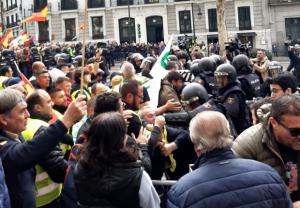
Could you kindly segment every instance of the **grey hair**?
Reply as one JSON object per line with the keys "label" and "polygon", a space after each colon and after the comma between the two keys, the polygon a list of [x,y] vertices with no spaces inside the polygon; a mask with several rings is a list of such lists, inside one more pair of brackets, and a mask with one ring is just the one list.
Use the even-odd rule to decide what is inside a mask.
{"label": "grey hair", "polygon": [[203,154],[211,151],[215,149],[220,149],[228,147],[231,147],[232,143],[232,137],[230,131],[229,123],[226,118],[222,113],[214,111],[205,111],[198,114],[191,120],[189,128],[190,136],[195,148],[195,150],[199,151]]}
{"label": "grey hair", "polygon": [[4,89],[4,90],[0,92],[0,114],[5,114],[10,113],[10,112],[17,104],[21,102],[25,102],[23,94],[17,90],[13,89]]}
{"label": "grey hair", "polygon": [[124,62],[122,65],[120,70],[125,80],[126,79],[130,79],[128,80],[133,79],[131,78],[135,75],[135,71],[136,72],[134,67],[132,63],[128,62]]}

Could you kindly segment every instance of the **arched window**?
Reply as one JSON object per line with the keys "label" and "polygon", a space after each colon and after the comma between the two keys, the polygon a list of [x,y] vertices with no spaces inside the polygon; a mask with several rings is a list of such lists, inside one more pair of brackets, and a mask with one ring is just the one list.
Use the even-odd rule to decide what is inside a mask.
{"label": "arched window", "polygon": [[136,42],[135,21],[135,19],[133,18],[121,18],[123,19],[119,19],[119,27],[120,41],[121,43],[126,42]]}
{"label": "arched window", "polygon": [[78,5],[77,0],[61,0],[61,10],[76,10],[78,9]]}

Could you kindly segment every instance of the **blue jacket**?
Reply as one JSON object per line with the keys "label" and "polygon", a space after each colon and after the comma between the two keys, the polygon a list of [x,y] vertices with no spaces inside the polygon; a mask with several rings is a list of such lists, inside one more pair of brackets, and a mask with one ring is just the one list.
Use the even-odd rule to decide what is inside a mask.
{"label": "blue jacket", "polygon": [[234,207],[253,208],[285,208],[292,207],[292,203],[286,190],[286,186],[279,175],[271,167],[257,161],[242,159],[236,159],[230,149],[219,149],[207,153],[199,158],[196,162],[194,171],[182,177],[171,189],[168,193],[168,208],[182,207],[215,208],[230,208]]}
{"label": "blue jacket", "polygon": [[25,207],[31,208],[36,206],[35,200],[36,196],[35,179],[35,165],[46,157],[52,149],[53,150],[60,140],[67,132],[67,130],[63,124],[59,120],[50,126],[31,140],[24,142],[23,137],[13,138],[0,128],[0,157],[1,157],[5,173],[5,178],[9,193],[12,207],[14,208]]}
{"label": "blue jacket", "polygon": [[7,187],[5,181],[5,177],[3,168],[1,158],[0,161],[0,208],[10,208],[10,200]]}

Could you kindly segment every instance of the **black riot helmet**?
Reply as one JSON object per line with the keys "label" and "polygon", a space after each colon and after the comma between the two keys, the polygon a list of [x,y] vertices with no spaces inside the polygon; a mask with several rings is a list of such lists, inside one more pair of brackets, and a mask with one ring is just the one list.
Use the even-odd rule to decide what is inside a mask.
{"label": "black riot helmet", "polygon": [[206,73],[214,72],[216,68],[215,67],[214,62],[209,57],[206,57],[202,58],[199,62],[199,67]]}
{"label": "black riot helmet", "polygon": [[235,68],[238,74],[248,74],[252,72],[250,65],[250,63],[249,59],[246,55],[242,54],[238,55],[233,58],[232,64]]}
{"label": "black riot helmet", "polygon": [[[181,95],[181,101],[184,106],[193,105],[194,105],[193,108],[194,108],[208,101],[209,97],[207,92],[205,88],[201,85],[197,83],[189,83],[188,85],[183,88]],[[195,105],[195,104],[197,100],[197,105]]]}
{"label": "black riot helmet", "polygon": [[68,64],[70,59],[70,56],[68,54],[62,53],[58,53],[60,54],[55,55],[55,58],[57,65],[66,64]]}
{"label": "black riot helmet", "polygon": [[179,62],[177,56],[175,55],[169,55],[166,60],[166,69],[169,70],[173,69],[177,69],[179,67],[176,67],[176,65],[178,66]]}
{"label": "black riot helmet", "polygon": [[219,65],[226,63],[225,62],[222,56],[215,54],[211,55],[209,58],[214,62],[215,66],[216,69]]}
{"label": "black riot helmet", "polygon": [[268,68],[269,76],[273,78],[277,77],[283,70],[283,66],[277,61],[272,61],[271,63],[270,61]]}
{"label": "black riot helmet", "polygon": [[218,67],[217,68],[214,74],[215,75],[216,83],[219,88],[223,88],[227,86],[229,84],[235,83],[237,78],[237,74],[235,69],[232,65],[228,64],[223,64]]}
{"label": "black riot helmet", "polygon": [[[82,65],[82,55],[80,55],[76,56],[73,60],[73,63],[75,67],[81,67]],[[87,63],[86,60],[85,58],[85,63]]]}
{"label": "black riot helmet", "polygon": [[191,66],[190,70],[192,74],[196,77],[200,75],[200,74],[204,72],[204,71],[201,67],[200,69],[199,63],[195,62],[196,63],[192,63]]}

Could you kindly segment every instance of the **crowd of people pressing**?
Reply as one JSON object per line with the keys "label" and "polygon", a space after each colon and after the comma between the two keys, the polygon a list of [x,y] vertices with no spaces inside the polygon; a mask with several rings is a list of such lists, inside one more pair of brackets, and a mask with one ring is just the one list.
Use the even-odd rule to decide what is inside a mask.
{"label": "crowd of people pressing", "polygon": [[[251,59],[242,53],[229,59],[216,54],[206,55],[202,46],[195,45],[189,53],[173,43],[170,53],[163,60],[159,55],[166,48],[162,42],[155,53],[142,45],[139,50],[129,51],[118,70],[111,71],[110,66],[114,57],[100,44],[86,46],[84,59],[82,55],[82,43],[73,45],[44,44],[37,47],[19,47],[8,49],[0,48],[0,156],[2,163],[0,167],[0,207],[41,207],[48,208],[67,207],[145,207],[149,208],[162,207],[222,207],[226,208],[239,207],[300,207],[299,175],[300,167],[300,98],[297,91],[300,81],[299,57],[294,49],[289,49],[290,66],[285,70],[279,62],[268,60],[264,49],[257,49],[257,58]],[[163,65],[168,74],[159,83],[159,93],[155,99],[149,92],[149,82],[156,78],[153,69]],[[152,101],[157,99],[159,103],[155,107]]]}

